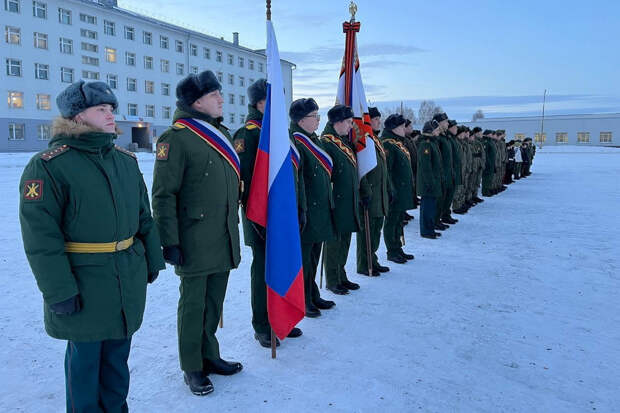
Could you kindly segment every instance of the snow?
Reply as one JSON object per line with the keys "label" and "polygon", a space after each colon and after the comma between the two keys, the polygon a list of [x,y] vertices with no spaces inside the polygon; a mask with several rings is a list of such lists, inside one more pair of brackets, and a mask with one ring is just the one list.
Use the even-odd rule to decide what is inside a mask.
{"label": "snow", "polygon": [[[614,411],[620,401],[620,302],[619,298],[620,196],[620,148],[545,147],[537,152],[532,176],[511,185],[508,190],[474,208],[437,241],[419,238],[418,218],[406,227],[406,251],[416,254],[416,260],[403,266],[386,262],[384,245],[380,249],[380,260],[393,270],[372,280],[355,274],[355,244],[353,240],[347,269],[350,279],[361,284],[361,289],[341,298],[323,289],[322,295],[337,302],[335,309],[323,311],[322,318],[302,320],[303,337],[283,341],[276,360],[253,339],[249,291],[251,251],[243,245],[241,267],[231,273],[224,311],[224,328],[218,332],[223,358],[244,362],[244,372],[232,377],[211,376],[216,392],[206,397],[194,397],[184,385],[178,363],[176,336],[177,276],[168,268],[149,289],[144,325],[134,337],[130,363],[131,372],[130,409],[137,412],[226,411],[322,411],[347,412],[404,411],[445,412],[557,412]],[[31,154],[0,154],[1,185],[0,219],[5,229],[0,232],[1,284],[5,292],[0,302],[0,411],[63,412],[65,400],[63,364],[65,342],[49,338],[43,330],[41,297],[24,256],[17,216],[19,175]],[[140,153],[140,164],[149,188],[152,180],[153,156]]]}

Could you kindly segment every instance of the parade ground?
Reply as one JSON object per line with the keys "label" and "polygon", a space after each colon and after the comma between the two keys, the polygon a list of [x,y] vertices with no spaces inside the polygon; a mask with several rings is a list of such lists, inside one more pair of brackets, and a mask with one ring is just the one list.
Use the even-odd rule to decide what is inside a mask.
{"label": "parade ground", "polygon": [[[620,401],[620,149],[570,146],[538,148],[531,175],[462,215],[453,215],[461,221],[444,232],[440,240],[422,239],[419,235],[418,210],[411,211],[416,218],[405,228],[406,252],[415,254],[415,260],[403,265],[387,262],[383,242],[379,250],[379,260],[392,269],[379,277],[364,277],[355,273],[355,239],[346,266],[349,278],[362,288],[342,297],[323,289],[321,295],[338,303],[316,319],[304,319],[298,326],[305,332],[301,338],[283,340],[275,359],[253,339],[250,302],[250,276],[251,250],[243,245],[241,266],[231,272],[223,313],[223,327],[218,333],[222,359],[242,361],[245,370],[233,377],[211,376],[216,391],[205,397],[194,397],[183,382],[177,351],[177,308],[179,280],[169,266],[149,288],[143,326],[133,338],[130,360],[131,384],[128,401],[131,412],[325,412],[616,412]],[[1,153],[0,158],[0,221],[0,246],[2,298],[0,302],[0,412],[62,412],[66,406],[63,366],[66,342],[49,338],[43,328],[42,298],[24,254],[18,218],[19,178],[32,153]],[[138,159],[147,184],[151,188],[154,155],[141,152]]]}

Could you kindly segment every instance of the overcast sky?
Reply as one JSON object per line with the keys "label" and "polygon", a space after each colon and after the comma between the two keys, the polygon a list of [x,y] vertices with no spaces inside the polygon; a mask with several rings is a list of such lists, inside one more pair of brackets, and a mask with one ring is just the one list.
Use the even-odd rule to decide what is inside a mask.
{"label": "overcast sky", "polygon": [[[544,88],[550,93],[549,113],[620,112],[620,48],[617,43],[620,38],[620,1],[532,0],[509,1],[499,0],[358,0],[357,20],[362,24],[358,39],[360,61],[368,99],[382,106],[403,100],[415,105],[422,99],[435,99],[455,118],[466,121],[479,106],[489,116],[524,115],[539,114]],[[282,57],[295,63],[294,97],[316,97],[323,109],[333,104],[344,47],[343,21],[349,19],[348,0],[272,0],[272,15]],[[153,0],[147,3],[135,0],[120,0],[119,6],[230,40],[234,31],[240,32],[240,43],[248,48],[265,49],[265,2],[260,0]]]}

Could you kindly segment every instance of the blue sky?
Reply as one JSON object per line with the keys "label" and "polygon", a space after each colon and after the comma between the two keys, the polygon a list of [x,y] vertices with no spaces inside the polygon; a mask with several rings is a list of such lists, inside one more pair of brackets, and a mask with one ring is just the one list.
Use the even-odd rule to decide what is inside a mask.
{"label": "blue sky", "polygon": [[[620,1],[528,0],[517,1],[483,0],[410,1],[387,0],[359,0],[357,19],[362,25],[358,38],[360,60],[368,99],[380,105],[390,105],[394,102],[409,101],[416,110],[421,99],[433,99],[455,118],[466,121],[477,108],[482,108],[488,116],[514,116],[539,114],[544,89],[548,89],[549,98],[546,110],[549,114],[571,113],[620,112],[620,49],[616,44],[620,36]],[[348,0],[272,0],[273,19],[282,57],[298,64],[294,76],[295,97],[315,96],[324,110],[333,103],[344,46],[342,22],[349,19]],[[264,1],[256,0],[172,0],[152,0],[147,11],[143,2],[123,0],[120,6],[231,40],[233,31],[239,31],[241,45],[258,49],[265,47]]]}

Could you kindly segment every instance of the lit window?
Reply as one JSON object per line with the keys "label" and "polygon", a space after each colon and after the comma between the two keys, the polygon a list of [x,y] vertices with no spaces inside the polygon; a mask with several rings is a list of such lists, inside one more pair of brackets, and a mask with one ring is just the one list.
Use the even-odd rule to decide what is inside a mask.
{"label": "lit window", "polygon": [[34,46],[35,48],[46,49],[48,48],[48,35],[46,34],[34,32]]}
{"label": "lit window", "polygon": [[48,94],[37,94],[36,97],[36,101],[37,109],[42,110],[50,110],[51,108],[50,95]]}
{"label": "lit window", "polygon": [[578,132],[577,137],[577,143],[589,143],[590,141],[590,133],[588,132]]}
{"label": "lit window", "polygon": [[153,57],[149,56],[144,56],[144,68],[147,69],[153,69]]}
{"label": "lit window", "polygon": [[18,45],[21,44],[21,32],[19,28],[10,26],[6,26],[5,29],[5,41],[10,44],[14,44]]}
{"label": "lit window", "polygon": [[59,42],[60,48],[60,52],[66,54],[73,54],[73,41],[70,39],[64,38],[60,38]]}
{"label": "lit window", "polygon": [[107,77],[107,82],[108,86],[112,89],[117,89],[118,85],[118,76],[113,74],[108,74]]}
{"label": "lit window", "polygon": [[73,83],[74,77],[74,70],[70,68],[65,67],[61,67],[61,82],[66,83]]}
{"label": "lit window", "polygon": [[541,138],[541,134],[539,133],[535,133],[535,142],[539,143],[543,143],[546,142],[546,133],[543,133]]}
{"label": "lit window", "polygon": [[128,103],[128,115],[131,116],[137,116],[138,114],[138,109],[137,104],[129,103]]}
{"label": "lit window", "polygon": [[47,4],[39,1],[33,1],[33,16],[36,17],[46,19],[47,17]]}
{"label": "lit window", "polygon": [[152,45],[152,34],[153,33],[144,31],[143,34],[143,43],[148,45]]}
{"label": "lit window", "polygon": [[45,64],[35,63],[35,78],[37,79],[48,80],[49,78],[49,65]]}
{"label": "lit window", "polygon": [[58,8],[59,23],[64,24],[71,25],[72,23],[72,15],[71,11],[63,8]]}
{"label": "lit window", "polygon": [[600,132],[600,143],[611,143],[612,141],[612,132]]}
{"label": "lit window", "polygon": [[557,132],[556,135],[556,143],[568,143],[568,133],[564,132]]}
{"label": "lit window", "polygon": [[9,123],[8,126],[9,129],[8,140],[24,140],[25,134],[25,124],[21,123]]}
{"label": "lit window", "polygon": [[11,108],[23,108],[23,92],[15,91],[9,91],[8,94],[8,107]]}
{"label": "lit window", "polygon": [[125,26],[124,29],[124,35],[125,39],[130,40],[135,40],[135,30],[133,27]]}
{"label": "lit window", "polygon": [[112,63],[116,63],[117,59],[117,56],[116,49],[108,47],[106,47],[105,50],[106,61]]}
{"label": "lit window", "polygon": [[137,82],[135,78],[127,78],[127,90],[135,92],[137,88]]}
{"label": "lit window", "polygon": [[112,36],[115,36],[115,23],[111,21],[105,20],[104,21],[104,34]]}
{"label": "lit window", "polygon": [[145,83],[145,93],[149,94],[153,94],[154,92],[154,82],[152,81],[146,80]]}
{"label": "lit window", "polygon": [[6,72],[8,76],[22,76],[22,71],[21,60],[9,58],[7,58],[6,61]]}
{"label": "lit window", "polygon": [[39,124],[37,128],[38,135],[38,139],[41,140],[49,140],[51,137],[51,125],[47,124]]}
{"label": "lit window", "polygon": [[169,72],[169,61],[164,59],[162,59],[161,62],[161,71],[167,73]]}

